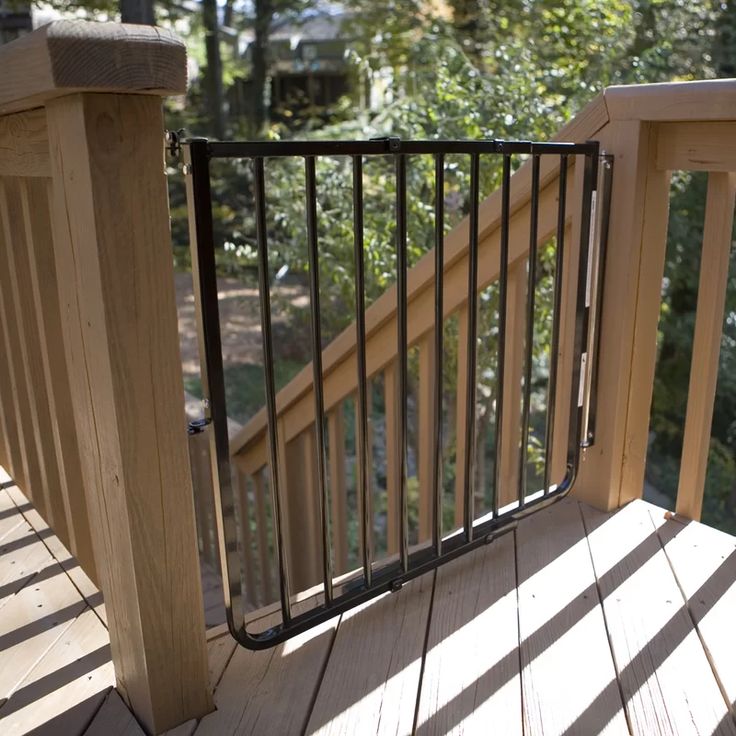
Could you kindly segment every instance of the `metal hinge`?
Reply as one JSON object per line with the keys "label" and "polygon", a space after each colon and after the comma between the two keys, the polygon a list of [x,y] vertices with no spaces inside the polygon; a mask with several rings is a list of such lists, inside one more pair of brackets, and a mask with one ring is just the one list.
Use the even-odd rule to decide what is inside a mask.
{"label": "metal hinge", "polygon": [[207,426],[211,424],[212,420],[211,418],[200,418],[202,419],[193,420],[188,423],[187,433],[190,436],[202,433],[206,430]]}
{"label": "metal hinge", "polygon": [[181,151],[181,143],[185,130],[183,128],[175,131],[167,130],[165,132],[165,145],[168,155],[178,161]]}

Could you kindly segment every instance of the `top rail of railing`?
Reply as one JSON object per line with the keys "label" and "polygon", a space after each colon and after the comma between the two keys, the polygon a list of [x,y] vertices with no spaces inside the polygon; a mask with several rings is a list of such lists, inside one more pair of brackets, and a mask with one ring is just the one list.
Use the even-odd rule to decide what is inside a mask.
{"label": "top rail of railing", "polygon": [[120,94],[178,95],[185,93],[187,80],[186,49],[184,43],[171,31],[149,26],[64,20],[53,22],[0,49],[0,115],[40,107],[53,98],[79,92],[102,92]]}

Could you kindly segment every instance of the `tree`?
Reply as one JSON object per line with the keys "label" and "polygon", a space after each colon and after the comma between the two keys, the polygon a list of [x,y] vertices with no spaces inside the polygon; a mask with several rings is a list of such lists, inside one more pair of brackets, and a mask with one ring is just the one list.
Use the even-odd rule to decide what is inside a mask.
{"label": "tree", "polygon": [[225,138],[225,123],[223,93],[223,79],[219,32],[219,25],[216,0],[202,0],[202,12],[205,38],[206,64],[204,75],[205,98],[207,105],[207,113],[211,135],[220,139]]}

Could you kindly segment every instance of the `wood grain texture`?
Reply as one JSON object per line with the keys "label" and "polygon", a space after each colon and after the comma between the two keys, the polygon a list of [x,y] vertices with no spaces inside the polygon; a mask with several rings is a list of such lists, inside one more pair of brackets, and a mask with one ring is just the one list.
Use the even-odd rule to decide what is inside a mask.
{"label": "wood grain texture", "polygon": [[616,513],[607,514],[583,506],[589,546],[598,579],[603,608],[632,732],[649,736],[660,734],[735,734],[736,725],[731,718],[653,524],[646,504],[636,500]]}
{"label": "wood grain texture", "polygon": [[45,177],[50,176],[50,167],[48,147],[48,137],[45,112],[42,108],[0,117],[0,176]]}
{"label": "wood grain texture", "polygon": [[166,183],[163,170],[161,104],[157,98],[132,95],[75,95],[52,101],[47,108],[54,184],[54,241],[65,348],[98,572],[106,604],[118,688],[150,731],[163,731],[210,710],[201,586],[198,571],[191,475],[188,462],[170,244]]}
{"label": "wood grain texture", "polygon": [[0,114],[38,107],[53,98],[82,91],[150,94],[154,95],[183,94],[186,90],[186,53],[184,44],[171,31],[147,26],[110,23],[93,23],[77,19],[52,22],[0,49],[0,68],[4,69],[0,83]]}
{"label": "wood grain texture", "polygon": [[689,171],[716,171],[723,172],[736,171],[736,122],[698,122],[696,123],[660,123],[657,127],[657,143],[656,164],[659,169],[674,171],[680,170]]}
{"label": "wood grain texture", "polygon": [[627,734],[627,727],[623,706],[616,682],[616,673],[596,588],[596,580],[586,541],[584,528],[577,502],[564,500],[521,521],[517,533],[518,601],[522,692],[525,734]]}
{"label": "wood grain texture", "polygon": [[[396,593],[385,595],[343,615],[306,730],[307,734],[407,734],[412,730],[421,669],[422,656],[427,628],[434,575],[430,574],[410,582]],[[360,663],[371,666],[356,666]]]}
{"label": "wood grain texture", "polygon": [[418,707],[417,734],[424,736],[432,734],[467,734],[482,733],[493,723],[493,732],[510,736],[522,733],[522,711],[518,644],[519,636],[517,610],[514,534],[509,533],[488,546],[438,569]]}
{"label": "wood grain texture", "polygon": [[698,521],[701,514],[710,446],[711,429],[719,366],[719,359],[723,328],[736,196],[736,174],[722,173],[710,173],[708,180],[695,324],[693,337],[686,414],[678,484],[676,513]]}
{"label": "wood grain texture", "polygon": [[696,522],[689,522],[683,528],[680,522],[666,519],[660,508],[649,505],[648,510],[680,588],[686,600],[688,609],[697,629],[727,704],[736,704],[736,639],[730,634],[736,608],[736,539],[732,536]]}

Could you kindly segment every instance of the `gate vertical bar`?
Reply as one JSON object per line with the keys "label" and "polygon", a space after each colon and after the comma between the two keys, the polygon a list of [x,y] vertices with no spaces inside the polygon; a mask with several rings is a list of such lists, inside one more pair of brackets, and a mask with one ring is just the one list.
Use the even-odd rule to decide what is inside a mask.
{"label": "gate vertical bar", "polygon": [[316,168],[315,157],[308,155],[305,159],[305,180],[307,207],[307,229],[312,349],[313,387],[315,406],[315,435],[317,458],[317,474],[319,489],[318,495],[323,553],[323,582],[325,602],[329,604],[332,600],[333,592],[330,524],[325,467],[324,408],[323,388],[321,323],[317,219],[316,184]]}
{"label": "gate vertical bar", "polygon": [[373,535],[372,508],[369,484],[368,457],[368,389],[365,348],[366,337],[365,318],[364,249],[363,228],[363,175],[362,156],[353,156],[353,215],[355,280],[356,342],[358,378],[357,433],[356,439],[358,460],[357,465],[362,534],[361,547],[363,571],[366,586],[370,586],[372,582],[372,539]]}
{"label": "gate vertical bar", "polygon": [[476,468],[475,430],[476,418],[475,404],[476,398],[477,307],[478,260],[479,170],[480,159],[478,154],[472,154],[470,158],[470,205],[469,228],[468,269],[468,293],[467,316],[468,321],[466,413],[466,433],[464,462],[465,468],[464,529],[466,541],[473,541],[474,503]]}
{"label": "gate vertical bar", "polygon": [[444,251],[444,155],[440,153],[435,156],[435,313],[434,386],[435,390],[434,405],[433,446],[434,451],[433,466],[433,506],[434,512],[433,545],[436,555],[440,556],[442,545],[442,427],[443,384],[443,361],[444,345],[443,328],[444,312],[443,299]]}
{"label": "gate vertical bar", "polygon": [[273,519],[275,533],[274,539],[279,571],[279,586],[282,616],[285,625],[291,620],[290,590],[287,564],[283,536],[283,521],[281,505],[281,488],[279,466],[274,370],[268,264],[264,159],[257,156],[254,160],[254,201],[256,213],[256,230],[258,257],[259,294],[264,361],[264,368],[268,430],[269,468],[274,512]]}
{"label": "gate vertical bar", "polygon": [[540,159],[539,155],[534,155],[532,161],[532,172],[530,214],[530,232],[528,262],[528,272],[524,369],[524,388],[522,402],[522,417],[521,446],[519,455],[518,490],[518,499],[520,507],[524,505],[526,495],[528,446],[533,355],[534,325],[538,238],[539,182],[540,184]]}
{"label": "gate vertical bar", "polygon": [[400,456],[397,470],[398,474],[399,506],[400,513],[399,544],[400,565],[403,572],[408,571],[408,523],[407,484],[407,400],[408,377],[407,282],[407,232],[406,209],[406,156],[398,153],[395,157],[396,177],[396,199],[397,303],[397,345],[399,361],[398,380],[399,405],[397,440],[399,442]]}
{"label": "gate vertical bar", "polygon": [[562,297],[562,282],[564,265],[566,201],[567,189],[568,157],[563,154],[560,158],[559,186],[558,199],[558,215],[556,237],[555,270],[555,283],[553,301],[553,321],[550,351],[550,369],[548,387],[545,438],[545,457],[543,490],[546,494],[550,489],[551,469],[553,453],[553,432],[556,410],[557,383],[558,377],[559,361],[560,320]]}
{"label": "gate vertical bar", "polygon": [[228,623],[232,632],[242,628],[244,612],[237,545],[228,550],[227,541],[236,537],[234,513],[235,504],[229,457],[229,446],[219,313],[211,200],[208,144],[206,139],[195,139],[183,148],[185,163],[190,167],[190,175],[186,179],[190,218],[189,223],[196,316],[199,327],[198,333],[201,379],[206,423],[210,422],[210,457],[213,487],[217,491],[214,495],[220,559],[224,583],[223,587]]}
{"label": "gate vertical bar", "polygon": [[494,475],[493,504],[493,517],[499,516],[500,494],[503,415],[504,410],[503,399],[505,372],[505,348],[507,312],[508,263],[509,241],[510,196],[511,163],[510,156],[506,154],[503,157],[502,183],[501,224],[499,258],[499,308],[498,341],[496,378],[496,397]]}
{"label": "gate vertical bar", "polygon": [[586,305],[587,297],[587,282],[592,201],[596,186],[598,155],[597,144],[595,152],[584,155],[583,196],[581,207],[580,253],[576,295],[575,327],[573,346],[573,356],[579,356],[579,360],[573,360],[570,405],[570,423],[568,437],[568,464],[567,487],[571,486],[575,479],[578,468],[582,442],[581,431],[583,423],[583,408],[585,392],[585,363],[587,359],[585,352],[588,333],[590,311]]}

